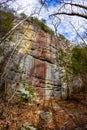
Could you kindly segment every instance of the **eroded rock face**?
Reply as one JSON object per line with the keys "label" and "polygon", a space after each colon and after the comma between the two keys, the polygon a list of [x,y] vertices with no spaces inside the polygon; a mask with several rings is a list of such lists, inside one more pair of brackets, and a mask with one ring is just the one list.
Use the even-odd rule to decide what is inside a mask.
{"label": "eroded rock face", "polygon": [[[5,75],[7,76],[8,81],[12,87],[12,83],[13,85],[15,81],[17,84],[18,82],[27,83],[35,87],[40,96],[44,96],[44,95],[48,98],[54,94],[55,94],[53,90],[54,90],[54,88],[58,87],[58,74],[56,74],[56,65],[54,64],[55,62],[56,53],[58,45],[58,41],[56,41],[55,37],[45,32],[39,28],[26,21],[24,21],[26,22],[17,27],[17,29],[10,35],[8,39],[5,40],[2,44],[2,46],[6,46],[7,45],[4,50],[4,57],[9,51],[9,55],[7,59],[4,71],[5,71]],[[19,20],[15,20],[17,21],[13,23],[19,22]],[[2,54],[1,56],[3,56]]]}

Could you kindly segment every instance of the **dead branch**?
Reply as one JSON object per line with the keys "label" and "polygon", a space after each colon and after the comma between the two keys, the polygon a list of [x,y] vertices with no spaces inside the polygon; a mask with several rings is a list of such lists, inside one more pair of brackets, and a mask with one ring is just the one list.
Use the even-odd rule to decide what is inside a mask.
{"label": "dead branch", "polygon": [[69,5],[77,7],[84,9],[86,9],[87,11],[87,6],[79,4],[69,3],[64,3],[65,5]]}
{"label": "dead branch", "polygon": [[67,12],[56,12],[58,13],[54,13],[49,16],[63,15],[73,16],[77,16],[87,19],[87,15],[86,14],[82,14],[74,12],[69,13]]}

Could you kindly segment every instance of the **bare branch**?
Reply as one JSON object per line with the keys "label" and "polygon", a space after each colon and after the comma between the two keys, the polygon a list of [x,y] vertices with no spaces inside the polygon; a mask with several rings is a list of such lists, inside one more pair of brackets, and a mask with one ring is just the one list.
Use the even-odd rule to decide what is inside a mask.
{"label": "bare branch", "polygon": [[2,5],[7,3],[11,1],[14,1],[12,0],[7,0],[3,2],[0,2],[0,6],[2,6]]}
{"label": "bare branch", "polygon": [[74,12],[69,13],[67,12],[56,12],[58,13],[54,13],[49,16],[63,15],[61,14],[65,15],[76,16],[77,16],[87,19],[87,14],[82,14]]}
{"label": "bare branch", "polygon": [[87,6],[79,4],[69,3],[63,3],[65,4],[73,6],[79,7],[83,9],[86,9],[87,11]]}
{"label": "bare branch", "polygon": [[77,34],[81,39],[86,46],[86,42],[85,41],[78,32],[73,24],[70,22],[70,23],[76,32]]}
{"label": "bare branch", "polygon": [[[72,0],[70,1],[72,2],[67,2],[63,1],[61,2],[62,6],[61,5],[57,12],[50,15],[51,16],[61,15],[64,14],[62,15],[76,16],[87,19],[87,15],[86,10],[87,10],[87,6],[82,4],[77,3],[73,3]],[[63,11],[63,6],[65,8],[66,5],[71,5],[71,9],[72,11],[71,12]],[[73,7],[77,7],[79,9],[83,9],[84,11],[84,13],[78,12],[73,12],[72,8],[73,10]],[[45,4],[46,2],[46,0],[43,1],[41,0],[41,4]],[[66,7],[66,9],[67,9],[67,8]],[[59,13],[59,11],[60,11],[60,12]]]}

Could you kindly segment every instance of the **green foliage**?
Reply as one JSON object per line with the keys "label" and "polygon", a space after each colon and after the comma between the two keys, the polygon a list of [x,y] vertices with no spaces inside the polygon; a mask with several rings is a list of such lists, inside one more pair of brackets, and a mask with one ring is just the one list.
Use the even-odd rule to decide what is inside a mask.
{"label": "green foliage", "polygon": [[70,44],[70,42],[64,35],[60,34],[59,33],[59,38],[61,38],[66,44]]}
{"label": "green foliage", "polygon": [[[29,20],[34,23],[36,23],[39,27],[40,25],[41,29],[48,33],[52,35],[54,35],[54,31],[50,29],[46,24],[45,26],[46,20],[44,19],[43,18],[41,22],[38,18],[34,17],[29,17]],[[21,18],[26,18],[28,16],[24,13],[19,14],[23,17]]]}
{"label": "green foliage", "polygon": [[26,18],[28,16],[24,13],[22,13],[20,14],[22,18]]}
{"label": "green foliage", "polygon": [[[67,96],[68,98],[71,97],[72,91],[73,93],[72,88],[73,90],[72,86],[69,85],[72,83],[73,77],[80,77],[82,81],[83,88],[82,88],[85,93],[85,89],[86,89],[85,87],[87,83],[87,45],[84,46],[77,46],[73,47],[73,49],[69,51],[69,49],[64,48],[60,48],[58,51],[57,61],[58,65],[58,71],[60,72],[61,76],[62,77],[60,77],[62,81],[67,83],[67,94],[68,94]],[[63,70],[65,71],[62,71]]]}
{"label": "green foliage", "polygon": [[[86,83],[87,85],[87,45],[84,46],[80,47],[82,46],[77,46],[73,48],[72,53],[71,62],[72,60],[72,67],[73,75],[77,77],[81,77],[80,78],[82,81],[82,86],[81,84],[82,90],[80,90],[84,93],[83,94],[86,92],[87,88]],[[84,98],[85,100],[85,96],[84,94]]]}
{"label": "green foliage", "polygon": [[75,46],[72,50],[70,54],[70,52],[65,50],[61,48],[58,50],[58,54],[57,61],[61,67],[65,66],[64,67],[68,72],[68,70],[73,72],[73,74],[82,74],[87,72],[87,45],[85,46],[80,47],[82,46]]}
{"label": "green foliage", "polygon": [[59,33],[59,37],[62,39],[65,39],[64,35],[60,34]]}
{"label": "green foliage", "polygon": [[72,65],[73,73],[76,74],[80,74],[87,73],[87,45],[82,47],[78,46],[74,47],[72,51],[72,56],[71,61],[72,59]]}
{"label": "green foliage", "polygon": [[58,60],[60,65],[62,66],[60,67],[64,66],[64,65],[66,61],[65,60],[67,55],[67,51],[66,53],[61,47],[58,52],[59,54],[58,53],[58,57],[57,61]]}
{"label": "green foliage", "polygon": [[30,86],[27,84],[18,84],[23,87],[19,90],[18,95],[23,102],[30,102],[36,95],[35,96],[36,91],[34,87]]}
{"label": "green foliage", "polygon": [[60,65],[58,66],[64,67],[67,72],[70,68],[71,66],[71,60],[70,62],[71,57],[70,50],[66,50],[62,48],[61,47],[58,51],[58,55],[56,59],[57,63]]}
{"label": "green foliage", "polygon": [[48,33],[52,35],[54,35],[54,31],[52,30],[46,25],[45,24],[42,20],[42,22],[38,19],[34,17],[30,17],[30,19],[31,21],[36,23],[37,25],[41,27],[41,29]]}
{"label": "green foliage", "polygon": [[42,22],[45,24],[46,24],[46,20],[42,18],[41,21]]}
{"label": "green foliage", "polygon": [[[41,26],[41,29],[48,33],[52,35],[54,35],[54,31],[50,29],[46,24],[45,26],[46,20],[44,19],[43,18],[41,22],[38,18],[34,17],[29,17],[29,19],[27,19],[34,23],[36,23],[40,28]],[[26,18],[28,16],[24,13],[19,14],[23,17],[21,18]]]}
{"label": "green foliage", "polygon": [[71,96],[71,87],[70,83],[72,80],[72,76],[71,61],[71,50],[69,42],[66,42],[66,41],[65,37],[63,40],[62,38],[64,46],[61,45],[59,49],[58,47],[58,50],[56,60],[58,67],[57,65],[57,70],[59,74],[59,78],[58,81],[59,79],[63,87],[64,86],[65,86],[63,92],[64,90],[64,94],[63,95],[65,99],[69,99]]}
{"label": "green foliage", "polygon": [[3,10],[0,10],[0,37],[3,37],[13,26],[12,22],[14,18],[14,16],[11,12],[7,12]]}
{"label": "green foliage", "polygon": [[28,90],[30,94],[33,95],[34,95],[35,91],[36,92],[34,87],[27,85],[26,84],[25,89],[27,92]]}

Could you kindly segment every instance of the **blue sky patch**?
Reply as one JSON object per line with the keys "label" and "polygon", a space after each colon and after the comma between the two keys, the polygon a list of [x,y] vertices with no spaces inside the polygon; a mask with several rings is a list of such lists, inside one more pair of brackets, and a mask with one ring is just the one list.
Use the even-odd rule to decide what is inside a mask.
{"label": "blue sky patch", "polygon": [[62,1],[60,0],[46,0],[46,5],[49,6],[54,7]]}

